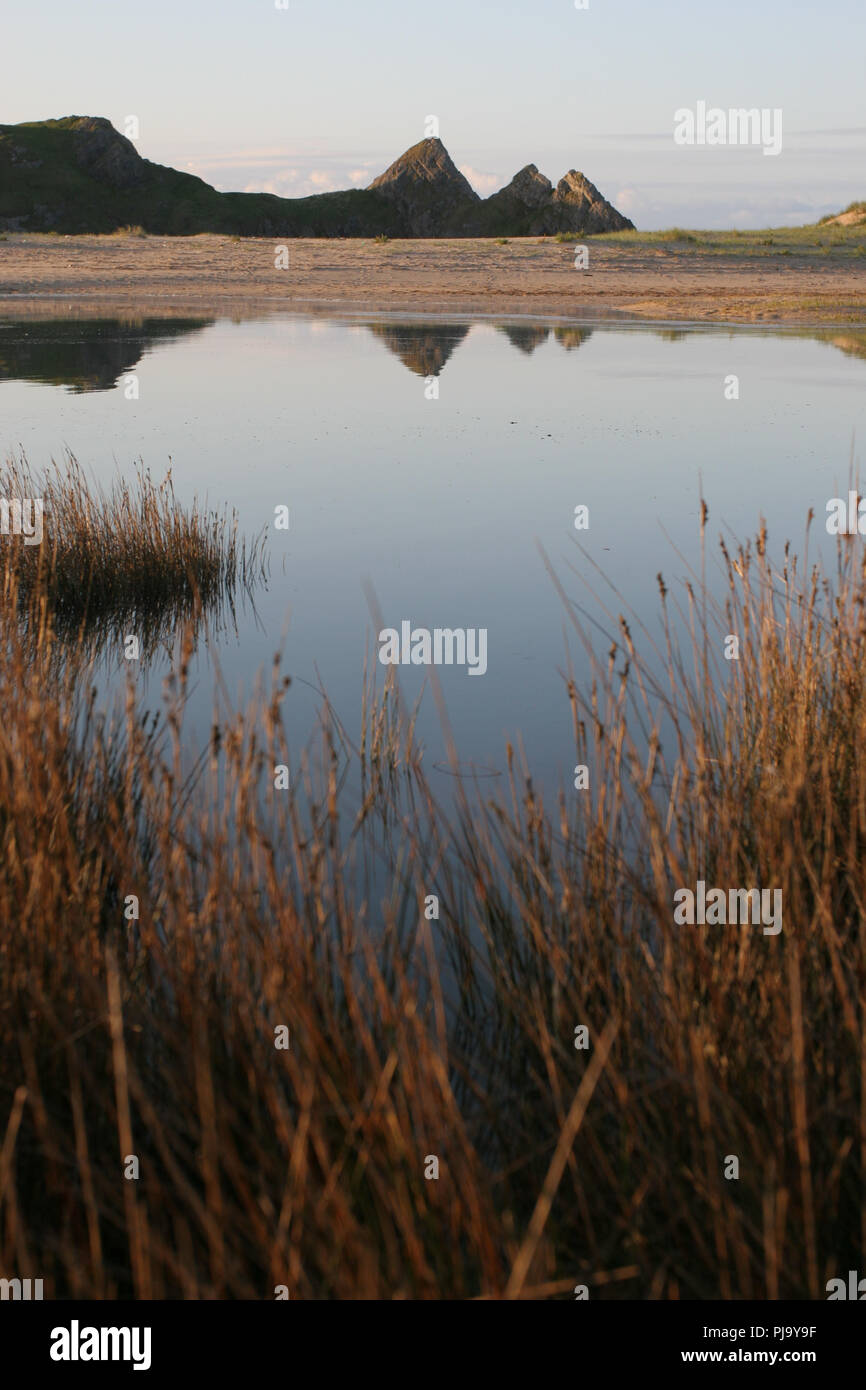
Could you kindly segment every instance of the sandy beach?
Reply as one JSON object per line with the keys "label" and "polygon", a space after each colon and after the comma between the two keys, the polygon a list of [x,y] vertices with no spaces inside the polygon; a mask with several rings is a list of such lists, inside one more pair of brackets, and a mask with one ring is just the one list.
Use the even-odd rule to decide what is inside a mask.
{"label": "sandy beach", "polygon": [[575,246],[553,240],[512,240],[504,245],[491,240],[289,240],[287,269],[275,268],[276,243],[271,239],[236,239],[212,235],[178,238],[127,235],[75,237],[10,233],[0,244],[0,307],[5,314],[68,312],[86,305],[89,312],[157,311],[168,314],[210,310],[380,310],[389,312],[518,314],[572,318],[617,317],[667,321],[866,324],[866,259],[835,248],[824,254],[795,247],[759,254],[751,243],[735,253],[689,242],[589,241],[589,266],[575,269]]}

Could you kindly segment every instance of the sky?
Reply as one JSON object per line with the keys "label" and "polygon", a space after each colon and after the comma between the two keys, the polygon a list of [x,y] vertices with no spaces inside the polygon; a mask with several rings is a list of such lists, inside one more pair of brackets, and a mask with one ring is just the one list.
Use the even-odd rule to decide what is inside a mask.
{"label": "sky", "polygon": [[[77,114],[107,116],[122,131],[129,116],[137,120],[136,146],[144,157],[196,174],[223,190],[270,191],[289,197],[367,184],[407,147],[424,137],[431,115],[451,156],[482,196],[502,186],[530,161],[554,182],[576,167],[641,228],[799,226],[866,196],[866,0],[726,0],[577,0],[472,0],[285,0],[125,0],[89,0],[78,6],[56,0],[0,0],[0,32],[5,59],[0,98],[0,124]],[[709,108],[781,111],[781,153],[767,156],[759,144],[685,145],[674,142],[675,112],[696,110],[700,101]]]}

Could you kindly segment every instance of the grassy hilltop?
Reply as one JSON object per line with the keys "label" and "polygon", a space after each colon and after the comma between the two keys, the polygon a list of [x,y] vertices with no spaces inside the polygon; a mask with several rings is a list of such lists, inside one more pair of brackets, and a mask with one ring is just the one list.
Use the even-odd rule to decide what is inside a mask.
{"label": "grassy hilltop", "polygon": [[71,117],[0,127],[0,223],[18,229],[79,233],[110,232],[124,225],[137,224],[147,230],[172,235],[218,232],[243,235],[332,236],[400,232],[399,220],[385,198],[363,189],[288,199],[265,193],[221,193],[199,178],[141,158],[132,143],[99,118]]}

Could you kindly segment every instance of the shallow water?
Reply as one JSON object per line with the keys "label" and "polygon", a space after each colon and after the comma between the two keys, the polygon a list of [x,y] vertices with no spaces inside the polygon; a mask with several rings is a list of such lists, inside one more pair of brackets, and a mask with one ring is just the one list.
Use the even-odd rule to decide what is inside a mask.
{"label": "shallow water", "polygon": [[[245,692],[282,643],[284,670],[294,679],[284,706],[293,742],[307,743],[322,687],[353,737],[359,729],[362,662],[375,648],[368,584],[387,625],[487,629],[487,673],[472,678],[465,666],[437,668],[457,748],[466,766],[490,774],[503,770],[505,739],[523,739],[536,778],[553,788],[568,779],[574,761],[570,714],[563,686],[568,624],[539,550],[542,545],[570,596],[590,609],[597,653],[604,657],[613,627],[587,593],[586,578],[618,613],[626,602],[657,631],[657,572],[673,587],[697,558],[700,489],[710,507],[709,534],[748,537],[765,516],[772,545],[801,547],[807,510],[817,513],[812,545],[831,546],[823,525],[828,498],[845,495],[866,428],[866,335],[851,332],[612,325],[282,316],[254,319],[0,320],[0,453],[23,449],[36,469],[69,450],[101,481],[141,460],[158,480],[170,465],[178,498],[236,507],[246,533],[269,527],[270,580],[238,619],[238,632],[215,639],[214,648],[231,696]],[[189,715],[204,734],[210,722],[213,693],[212,657],[201,650]],[[444,757],[439,718],[428,689],[418,724],[429,768]],[[136,676],[145,703],[158,704],[168,656]],[[411,665],[399,668],[410,701],[420,692],[426,671]],[[587,659],[571,632],[568,641],[578,678],[587,676]],[[290,531],[274,529],[274,508],[290,506]],[[589,508],[589,529],[577,533],[573,517],[579,504]],[[739,378],[739,400],[725,399],[725,378]],[[618,588],[621,599],[606,591],[594,565]],[[137,377],[138,399],[130,399],[130,373]]]}

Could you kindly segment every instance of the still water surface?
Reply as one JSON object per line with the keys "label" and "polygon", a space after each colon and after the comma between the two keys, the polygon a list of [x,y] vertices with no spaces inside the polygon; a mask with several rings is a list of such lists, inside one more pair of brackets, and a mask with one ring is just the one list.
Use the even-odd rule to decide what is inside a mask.
{"label": "still water surface", "polygon": [[[131,472],[139,458],[158,480],[170,466],[177,496],[235,508],[248,535],[268,528],[270,579],[215,649],[228,691],[239,699],[282,645],[284,670],[293,678],[284,708],[293,743],[306,746],[323,688],[352,736],[359,730],[362,663],[376,648],[368,585],[388,625],[487,629],[487,674],[473,679],[463,667],[441,667],[439,675],[460,757],[479,770],[503,770],[505,741],[522,739],[536,778],[553,789],[567,779],[575,758],[562,674],[567,660],[565,616],[538,549],[542,545],[569,594],[612,632],[580,576],[601,590],[598,565],[622,597],[604,591],[615,613],[626,602],[657,631],[657,572],[673,587],[697,558],[700,488],[709,503],[712,540],[722,531],[745,539],[765,516],[772,543],[801,545],[807,510],[816,509],[815,541],[830,549],[823,523],[828,498],[846,493],[850,465],[858,466],[866,433],[866,335],[845,330],[783,331],[460,321],[301,317],[162,319],[144,316],[133,322],[87,318],[0,320],[0,455],[24,450],[35,469],[71,451],[99,481]],[[189,725],[205,736],[213,709],[213,659],[204,648],[197,658]],[[427,690],[418,724],[429,768],[444,756],[439,717]],[[144,703],[159,704],[168,655],[137,676]],[[422,689],[424,671],[402,666],[402,687],[411,701]],[[568,639],[577,678],[587,676],[587,661],[572,633]],[[274,529],[275,507],[290,507],[290,531]],[[589,529],[575,532],[575,507],[589,508]],[[726,400],[725,381],[735,374],[740,398]],[[610,644],[603,631],[594,628],[600,656]],[[129,399],[129,375],[137,379],[138,399]]]}

